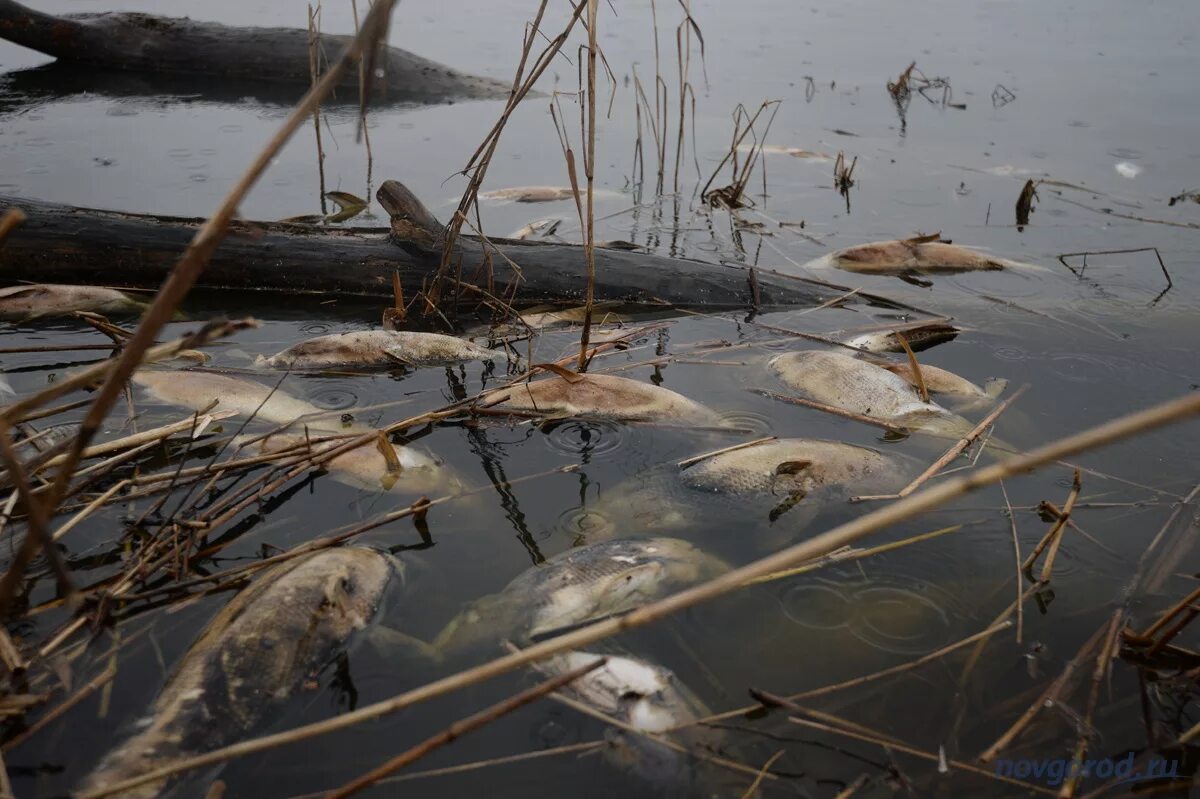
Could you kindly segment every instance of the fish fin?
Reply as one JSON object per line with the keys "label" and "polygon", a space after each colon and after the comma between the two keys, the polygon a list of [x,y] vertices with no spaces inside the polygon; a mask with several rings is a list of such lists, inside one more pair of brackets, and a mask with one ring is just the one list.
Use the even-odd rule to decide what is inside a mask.
{"label": "fish fin", "polygon": [[798,504],[803,501],[807,494],[805,490],[801,489],[792,492],[781,502],[770,511],[768,518],[772,524],[782,516]]}
{"label": "fish fin", "polygon": [[920,288],[929,288],[933,286],[933,281],[920,277],[916,272],[911,271],[898,274],[895,276],[904,282]]}
{"label": "fish fin", "polygon": [[400,354],[403,351],[395,347],[388,347],[383,350],[383,353],[399,365],[411,368],[414,368],[414,363],[409,359]]}
{"label": "fish fin", "polygon": [[984,383],[983,388],[985,393],[990,399],[994,399],[998,398],[1008,385],[1008,380],[1001,378],[989,378]]}

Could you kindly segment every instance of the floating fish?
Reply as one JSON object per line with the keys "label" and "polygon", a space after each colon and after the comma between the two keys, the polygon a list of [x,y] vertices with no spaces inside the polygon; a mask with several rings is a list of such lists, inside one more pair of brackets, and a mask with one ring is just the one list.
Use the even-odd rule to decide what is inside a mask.
{"label": "floating fish", "polygon": [[854,246],[828,254],[805,264],[808,268],[821,268],[834,267],[857,273],[896,275],[912,273],[945,274],[960,272],[1002,270],[1008,268],[1045,270],[1035,265],[985,256],[973,249],[925,238],[882,241]]}
{"label": "floating fish", "polygon": [[229,410],[239,415],[277,424],[289,424],[307,416],[322,414],[323,418],[315,420],[311,426],[317,429],[340,430],[342,426],[338,418],[311,404],[284,392],[247,379],[207,372],[184,370],[177,371],[139,370],[130,380],[144,388],[158,401],[199,411],[207,408],[217,400],[216,410]]}
{"label": "floating fish", "polygon": [[[931,393],[941,394],[976,404],[989,404],[995,401],[1008,385],[1008,381],[1000,378],[988,378],[982,387],[954,373],[935,366],[920,363],[919,367],[926,389]],[[879,363],[882,367],[902,377],[915,387],[918,383],[909,363]]]}
{"label": "floating fish", "polygon": [[671,538],[648,538],[633,540],[612,540],[569,550],[523,572],[498,593],[477,599],[445,627],[433,643],[434,650],[447,653],[509,638],[519,643],[572,626],[632,609],[687,586],[724,573],[729,565],[682,540]]}
{"label": "floating fish", "polygon": [[271,357],[258,357],[255,365],[278,369],[310,370],[343,367],[375,368],[402,365],[424,365],[447,364],[473,360],[487,360],[507,357],[503,352],[490,350],[456,337],[433,333],[405,331],[373,330],[319,336],[294,345]]}
{"label": "floating fish", "polygon": [[[723,738],[717,729],[692,724],[712,714],[710,709],[666,667],[640,659],[616,654],[569,651],[538,663],[538,670],[550,675],[558,675],[587,666],[602,657],[607,659],[605,665],[586,674],[564,687],[559,692],[642,732],[661,735],[683,727],[666,738],[688,749],[705,748],[716,749]],[[697,779],[693,763],[684,755],[644,736],[614,729],[609,732],[605,755],[608,759],[663,788],[678,788]]]}
{"label": "floating fish", "polygon": [[544,237],[554,234],[558,227],[564,220],[560,217],[551,217],[531,222],[508,235],[508,239],[523,240],[531,238],[535,236]]}
{"label": "floating fish", "polygon": [[[144,774],[185,758],[216,749],[247,737],[267,721],[277,717],[280,709],[345,648],[353,635],[371,622],[397,569],[397,561],[382,553],[358,546],[320,551],[284,562],[265,571],[216,615],[181,659],[146,716],[137,723],[135,734],[107,755],[82,784],[85,791]],[[120,794],[123,798],[161,796],[168,783],[165,778]]]}
{"label": "floating fish", "polygon": [[612,375],[570,373],[570,377],[556,375],[546,379],[520,384],[500,391],[497,408],[533,412],[550,416],[596,416],[622,420],[644,420],[675,424],[713,427],[728,426],[726,420],[714,411],[680,394],[652,384]]}
{"label": "floating fish", "polygon": [[[586,306],[580,306],[542,310],[548,306],[541,306],[520,315],[523,323],[534,329],[544,329],[582,324],[586,314]],[[621,306],[621,302],[594,302],[592,310],[593,325],[628,321],[631,317],[615,313],[612,309]]]}
{"label": "floating fish", "polygon": [[[323,464],[333,478],[348,485],[366,490],[398,492],[421,495],[437,493],[455,493],[465,486],[451,469],[421,450],[410,446],[400,446],[377,441],[336,456]],[[297,447],[307,442],[304,436],[290,434],[275,434],[249,445],[264,454]],[[311,445],[315,454],[345,444],[341,439]],[[390,457],[379,450],[382,445],[391,448]]]}
{"label": "floating fish", "polygon": [[804,149],[792,146],[772,145],[765,145],[761,146],[748,144],[742,144],[737,147],[738,152],[751,153],[756,150],[769,154],[779,154],[788,155],[800,159],[811,160],[815,162],[823,162],[832,161],[833,157],[828,154]]}
{"label": "floating fish", "polygon": [[[513,201],[523,203],[533,203],[557,201],[573,199],[575,195],[573,189],[568,186],[521,186],[485,191],[478,194],[481,199],[496,201]],[[593,195],[599,197],[616,197],[620,195],[616,192],[599,189],[593,189]],[[580,194],[581,200],[586,194],[586,188],[580,187]]]}
{"label": "floating fish", "polygon": [[113,289],[78,285],[50,284],[33,284],[0,288],[0,319],[17,321],[50,316],[65,316],[77,311],[109,313],[139,310],[143,305],[121,292]]}
{"label": "floating fish", "polygon": [[808,350],[776,356],[768,362],[769,368],[787,385],[809,399],[897,426],[939,435],[962,436],[972,428],[971,423],[934,402],[923,402],[911,384],[904,378],[875,364],[845,354],[827,351]]}
{"label": "floating fish", "polygon": [[914,469],[906,458],[840,442],[815,439],[789,438],[771,440],[706,457],[698,461],[652,469],[604,494],[592,509],[605,521],[597,521],[590,535],[597,537],[619,528],[665,531],[692,527],[723,512],[751,522],[773,523],[782,519],[791,531],[811,521],[821,504],[843,500],[853,495],[890,493],[902,486]]}
{"label": "floating fish", "polygon": [[1143,171],[1141,166],[1125,161],[1113,165],[1118,174],[1128,179],[1132,179],[1138,177]]}
{"label": "floating fish", "polygon": [[944,323],[930,323],[898,331],[891,330],[868,333],[848,339],[843,343],[855,348],[872,352],[904,353],[905,349],[900,340],[901,335],[915,353],[952,340],[961,332],[960,328]]}

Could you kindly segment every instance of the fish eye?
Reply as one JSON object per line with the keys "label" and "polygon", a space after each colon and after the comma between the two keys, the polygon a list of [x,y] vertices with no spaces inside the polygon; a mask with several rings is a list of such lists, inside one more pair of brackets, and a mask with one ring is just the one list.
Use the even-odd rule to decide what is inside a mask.
{"label": "fish eye", "polygon": [[340,584],[345,593],[352,596],[355,592],[355,585],[353,581],[347,577],[344,577],[340,579]]}

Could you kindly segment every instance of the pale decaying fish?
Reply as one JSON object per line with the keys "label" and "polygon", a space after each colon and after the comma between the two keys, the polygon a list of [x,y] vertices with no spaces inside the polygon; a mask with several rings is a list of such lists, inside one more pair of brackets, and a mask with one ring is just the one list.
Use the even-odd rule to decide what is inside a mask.
{"label": "pale decaying fish", "polygon": [[532,412],[556,417],[579,416],[593,416],[632,421],[641,420],[672,424],[712,427],[728,426],[726,420],[713,410],[678,393],[655,385],[617,376],[598,374],[581,374],[568,377],[558,375],[500,390],[497,408]]}
{"label": "pale decaying fish", "polygon": [[1044,270],[1039,266],[1003,259],[990,257],[972,249],[939,241],[930,241],[922,239],[873,242],[843,249],[806,263],[806,267],[815,268],[836,267],[850,272],[889,275],[915,273],[939,274],[975,271],[994,271],[1008,268]]}
{"label": "pale decaying fish", "polygon": [[[989,378],[980,386],[950,371],[926,364],[919,364],[922,379],[929,393],[941,394],[974,405],[990,404],[995,401],[1008,385],[1008,381],[1001,378]],[[881,363],[880,366],[902,377],[915,387],[918,382],[909,363]]]}
{"label": "pale decaying fish", "polygon": [[[145,717],[138,721],[134,735],[108,754],[82,784],[82,789],[94,789],[143,774],[182,759],[225,746],[248,736],[272,717],[347,646],[352,636],[371,622],[397,569],[397,562],[387,555],[368,548],[350,547],[321,551],[284,562],[264,572],[214,617],[180,661]],[[124,798],[161,796],[168,780],[161,779],[117,795]]]}
{"label": "pale decaying fish", "polygon": [[538,636],[609,615],[627,611],[679,589],[725,572],[728,565],[685,541],[662,537],[631,540],[612,540],[569,550],[525,571],[499,592],[476,600],[446,626],[433,643],[434,649],[446,653],[508,638],[521,645]]}
{"label": "pale decaying fish", "polygon": [[777,355],[768,362],[768,366],[786,385],[806,398],[896,426],[934,434],[958,437],[966,434],[974,425],[934,402],[923,402],[914,387],[904,378],[871,362],[836,352],[810,350]]}
{"label": "pale decaying fish", "polygon": [[473,360],[501,359],[506,357],[502,351],[493,351],[456,337],[433,333],[405,331],[373,330],[319,336],[296,344],[271,357],[258,357],[255,365],[278,369],[310,370],[343,367],[377,368],[404,365],[426,365],[447,364]]}
{"label": "pale decaying fish", "polygon": [[872,352],[904,353],[905,349],[900,339],[902,335],[905,341],[915,353],[952,340],[962,331],[959,327],[939,322],[934,322],[898,331],[894,330],[876,331],[855,336],[842,342],[851,347]]}
{"label": "pale decaying fish", "polygon": [[79,285],[51,284],[33,284],[0,288],[0,319],[17,321],[42,317],[67,315],[77,311],[108,313],[137,310],[144,306],[121,292],[113,289]]}
{"label": "pale decaying fish", "polygon": [[535,236],[543,237],[553,235],[563,220],[561,217],[551,217],[533,221],[527,224],[509,234],[507,238],[518,240],[523,240],[531,238]]}
{"label": "pale decaying fish", "polygon": [[[464,484],[452,469],[418,448],[377,441],[354,448],[327,461],[322,465],[336,481],[369,491],[383,491],[421,495],[456,493],[464,488]],[[253,450],[264,454],[291,449],[302,452],[308,441],[304,436],[295,434],[275,434],[261,440],[244,439]],[[315,454],[344,445],[344,439],[311,443],[311,451]],[[392,457],[387,456],[381,451],[380,446],[390,447]]]}
{"label": "pale decaying fish", "polygon": [[598,538],[619,529],[676,530],[702,524],[724,513],[749,523],[782,524],[793,530],[809,522],[821,505],[844,500],[851,496],[888,493],[902,487],[914,470],[907,458],[840,442],[815,439],[787,438],[771,440],[714,455],[681,467],[673,465],[650,470],[605,493],[592,509],[600,516],[588,536]]}
{"label": "pale decaying fish", "polygon": [[[485,200],[527,203],[534,203],[566,200],[574,198],[574,190],[568,186],[520,186],[479,192],[478,197]],[[594,196],[620,196],[615,192],[597,189],[593,191]],[[585,194],[585,190],[581,187],[580,192],[581,199]]]}
{"label": "pale decaying fish", "polygon": [[215,410],[227,410],[246,417],[253,415],[255,419],[276,424],[289,424],[304,417],[322,414],[309,425],[315,429],[336,430],[342,429],[339,417],[282,391],[250,380],[207,372],[183,370],[178,371],[140,370],[133,375],[131,380],[148,391],[158,401],[199,411],[207,409],[216,400]]}
{"label": "pale decaying fish", "polygon": [[[555,308],[551,310],[533,309],[521,314],[521,319],[524,324],[535,329],[545,329],[583,324],[586,314],[586,306]],[[618,302],[599,302],[593,304],[592,313],[593,324],[609,324],[629,321],[632,317],[616,313],[613,309],[622,304]]]}
{"label": "pale decaying fish", "polygon": [[[711,711],[672,671],[658,664],[619,654],[570,651],[538,663],[538,670],[550,675],[563,674],[606,658],[606,664],[569,683],[560,692],[642,732],[661,735],[691,751],[719,748],[722,737],[718,730],[692,723],[711,715]],[[609,731],[605,756],[611,761],[654,783],[662,790],[679,789],[696,778],[695,769],[686,756],[646,737],[614,728]]]}

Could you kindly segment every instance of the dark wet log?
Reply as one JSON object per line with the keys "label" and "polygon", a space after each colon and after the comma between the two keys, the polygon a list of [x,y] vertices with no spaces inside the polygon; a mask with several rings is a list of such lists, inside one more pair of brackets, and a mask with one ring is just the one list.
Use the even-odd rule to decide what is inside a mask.
{"label": "dark wet log", "polygon": [[[83,14],[58,17],[30,9],[12,0],[0,0],[0,37],[64,61],[127,71],[200,75],[216,78],[305,85],[310,83],[309,31],[298,28],[244,28],[191,20],[134,13]],[[409,98],[506,97],[510,87],[492,79],[471,76],[397,48],[382,47],[376,63],[386,74],[376,82],[382,90]],[[340,53],[350,40],[350,36],[319,34],[320,46],[325,53]],[[358,92],[358,70],[349,70],[340,85]]]}
{"label": "dark wet log", "polygon": [[[392,272],[398,272],[408,295],[438,269],[440,251],[412,242],[394,242],[387,230],[376,228],[322,228],[282,223],[240,223],[221,244],[196,285],[207,288],[229,288],[392,298]],[[25,281],[157,288],[182,253],[203,220],[91,210],[0,196],[0,211],[19,206],[29,218],[0,248],[0,286]],[[748,269],[618,250],[597,249],[595,299],[702,307],[743,308],[752,304]],[[499,294],[515,277],[509,259],[523,270],[515,297],[520,301],[581,303],[587,270],[581,246],[493,239],[498,252],[490,252],[477,238],[461,236],[455,261],[465,281],[491,271],[491,283]],[[810,305],[836,295],[832,290],[759,271],[756,278],[760,306]]]}

